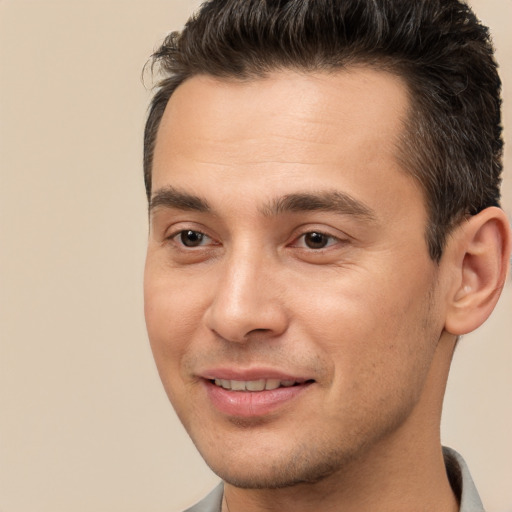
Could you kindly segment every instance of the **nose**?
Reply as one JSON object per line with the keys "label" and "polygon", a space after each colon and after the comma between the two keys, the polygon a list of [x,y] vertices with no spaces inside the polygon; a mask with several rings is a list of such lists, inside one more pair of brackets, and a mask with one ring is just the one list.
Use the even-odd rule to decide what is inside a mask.
{"label": "nose", "polygon": [[242,343],[259,336],[267,339],[277,337],[286,331],[288,324],[288,316],[278,289],[276,281],[278,270],[276,266],[253,254],[244,254],[235,255],[223,262],[222,269],[215,278],[215,288],[212,292],[212,300],[205,313],[205,322],[208,328],[226,341]]}

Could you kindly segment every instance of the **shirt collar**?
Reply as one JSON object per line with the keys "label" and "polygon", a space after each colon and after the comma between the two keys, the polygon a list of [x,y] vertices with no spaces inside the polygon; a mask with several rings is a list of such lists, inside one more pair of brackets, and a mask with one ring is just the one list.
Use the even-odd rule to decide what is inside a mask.
{"label": "shirt collar", "polygon": [[461,455],[451,448],[443,447],[443,453],[448,477],[453,490],[459,500],[460,506],[459,512],[485,512],[484,508],[471,476],[468,468],[464,460]]}

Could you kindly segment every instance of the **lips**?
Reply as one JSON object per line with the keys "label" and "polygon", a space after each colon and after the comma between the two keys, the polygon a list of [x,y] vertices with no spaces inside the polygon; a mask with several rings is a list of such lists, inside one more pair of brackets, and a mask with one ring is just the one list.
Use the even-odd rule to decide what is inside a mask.
{"label": "lips", "polygon": [[263,417],[271,413],[275,413],[292,405],[309,389],[314,380],[271,372],[254,371],[242,372],[222,370],[208,372],[207,376],[202,377],[206,390],[207,396],[210,402],[217,411],[232,417],[249,418]]}

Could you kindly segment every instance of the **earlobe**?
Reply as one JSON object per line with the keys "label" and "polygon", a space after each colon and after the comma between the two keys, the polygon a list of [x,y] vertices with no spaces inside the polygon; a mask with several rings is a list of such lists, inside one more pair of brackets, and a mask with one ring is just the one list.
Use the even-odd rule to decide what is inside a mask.
{"label": "earlobe", "polygon": [[511,247],[511,231],[507,216],[500,208],[490,207],[462,223],[455,231],[449,242],[450,247],[448,257],[455,270],[453,285],[449,294],[445,329],[452,334],[457,335],[467,334],[483,324],[493,310],[500,295],[505,282],[509,266]]}

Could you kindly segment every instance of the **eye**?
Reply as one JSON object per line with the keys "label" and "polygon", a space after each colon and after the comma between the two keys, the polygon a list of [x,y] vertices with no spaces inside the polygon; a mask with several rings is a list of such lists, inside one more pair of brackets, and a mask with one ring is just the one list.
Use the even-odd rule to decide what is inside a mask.
{"label": "eye", "polygon": [[204,245],[210,238],[206,235],[198,231],[192,230],[183,230],[172,237],[183,245],[187,247],[198,247]]}
{"label": "eye", "polygon": [[327,247],[337,242],[338,239],[330,235],[323,233],[314,231],[303,234],[299,239],[299,242],[302,238],[302,243],[299,245],[303,245],[310,249],[322,249]]}

